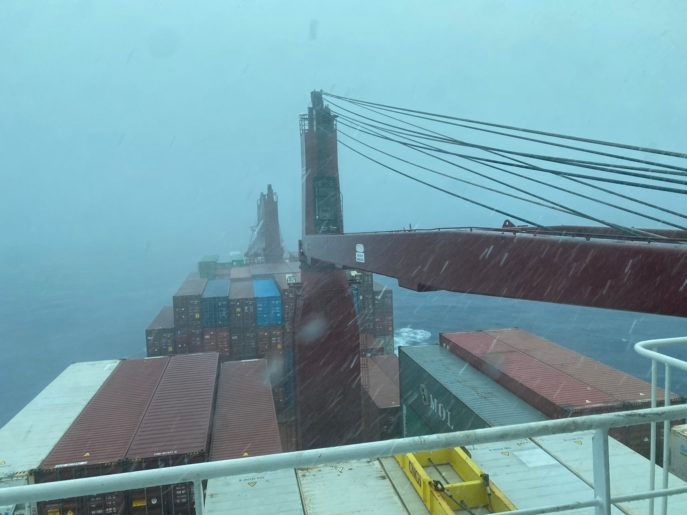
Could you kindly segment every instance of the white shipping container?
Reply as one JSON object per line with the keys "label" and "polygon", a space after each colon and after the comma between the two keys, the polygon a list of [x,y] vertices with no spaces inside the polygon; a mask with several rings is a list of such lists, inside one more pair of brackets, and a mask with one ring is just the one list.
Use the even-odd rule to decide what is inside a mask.
{"label": "white shipping container", "polygon": [[[68,367],[3,427],[0,430],[0,488],[31,483],[31,471],[38,467],[118,364],[118,360],[76,363]],[[0,514],[13,513],[14,506],[0,506]]]}
{"label": "white shipping container", "polygon": [[670,443],[669,468],[672,473],[687,482],[687,425],[678,425],[671,428]]}

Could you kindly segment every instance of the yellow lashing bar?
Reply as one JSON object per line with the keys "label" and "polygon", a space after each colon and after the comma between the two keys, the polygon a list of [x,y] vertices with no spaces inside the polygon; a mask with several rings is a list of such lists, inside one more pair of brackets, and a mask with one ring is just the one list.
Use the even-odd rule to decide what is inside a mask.
{"label": "yellow lashing bar", "polygon": [[[491,513],[505,512],[515,510],[515,506],[500,489],[493,484],[489,478],[460,447],[439,450],[397,455],[396,459],[424,504],[432,515],[453,515],[456,510],[470,511],[485,508]],[[457,482],[451,482],[432,479],[425,469],[429,467],[433,468],[445,479],[438,466],[449,465],[461,480]]]}

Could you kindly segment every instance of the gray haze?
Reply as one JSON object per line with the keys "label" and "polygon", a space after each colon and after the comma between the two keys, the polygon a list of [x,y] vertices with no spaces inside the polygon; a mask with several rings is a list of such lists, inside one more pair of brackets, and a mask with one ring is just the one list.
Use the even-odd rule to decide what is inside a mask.
{"label": "gray haze", "polygon": [[[288,248],[295,249],[300,227],[300,149],[297,116],[306,110],[311,89],[479,119],[684,151],[687,106],[685,69],[687,6],[684,2],[457,2],[325,2],[135,1],[48,1],[4,0],[0,5],[0,207],[3,232],[0,242],[0,375],[0,425],[71,361],[143,355],[145,327],[202,255],[246,248],[258,193],[270,182],[279,195],[283,237]],[[404,182],[342,151],[340,161],[347,231],[465,225],[500,225],[503,218]],[[547,213],[538,215],[545,224],[570,221]],[[631,225],[636,221],[615,216],[614,221]]]}

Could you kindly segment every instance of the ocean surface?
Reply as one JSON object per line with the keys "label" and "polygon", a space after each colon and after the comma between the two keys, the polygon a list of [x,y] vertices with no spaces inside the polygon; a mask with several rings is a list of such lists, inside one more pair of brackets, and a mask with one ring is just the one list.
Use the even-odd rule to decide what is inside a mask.
{"label": "ocean surface", "polygon": [[[195,263],[170,259],[163,256],[142,252],[137,260],[126,259],[113,255],[93,255],[78,260],[41,256],[3,256],[0,273],[3,295],[0,304],[1,352],[0,357],[0,426],[2,426],[68,365],[74,362],[118,358],[140,357],[145,355],[145,328],[164,304],[171,304],[172,296],[185,276],[195,269]],[[394,289],[395,345],[423,345],[437,343],[439,332],[512,327],[522,328],[644,379],[649,379],[649,362],[634,352],[633,344],[644,339],[681,336],[687,336],[687,319],[442,292],[418,293],[398,288],[392,280],[380,277],[381,282]],[[687,379],[684,374],[674,374],[675,389],[687,396]],[[687,351],[681,351],[678,355],[687,360]]]}

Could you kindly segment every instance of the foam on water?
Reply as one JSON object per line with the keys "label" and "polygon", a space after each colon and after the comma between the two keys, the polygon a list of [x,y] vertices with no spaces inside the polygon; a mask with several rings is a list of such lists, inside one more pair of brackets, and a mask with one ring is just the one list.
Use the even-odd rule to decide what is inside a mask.
{"label": "foam on water", "polygon": [[411,327],[403,327],[395,331],[394,340],[394,350],[395,354],[398,354],[398,346],[409,346],[426,345],[436,343],[431,339],[432,335],[432,332],[422,329],[414,329]]}

